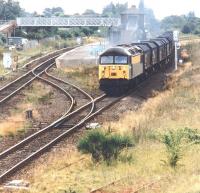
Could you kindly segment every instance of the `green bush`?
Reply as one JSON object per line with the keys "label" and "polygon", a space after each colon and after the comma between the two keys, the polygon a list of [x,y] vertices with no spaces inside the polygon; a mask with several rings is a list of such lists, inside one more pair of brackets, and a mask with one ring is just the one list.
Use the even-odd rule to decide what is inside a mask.
{"label": "green bush", "polygon": [[181,146],[183,141],[184,135],[184,134],[183,130],[179,130],[175,131],[170,131],[162,136],[162,141],[166,147],[167,152],[168,156],[168,160],[164,162],[167,163],[173,168],[175,168],[177,165],[182,156],[182,146]]}
{"label": "green bush", "polygon": [[78,150],[85,154],[91,154],[94,161],[100,161],[101,156],[102,144],[102,143],[104,139],[105,138],[104,133],[98,131],[95,131],[91,132],[80,140],[78,146]]}
{"label": "green bush", "polygon": [[167,164],[173,168],[177,168],[176,167],[178,164],[183,155],[183,151],[190,146],[194,144],[199,144],[200,142],[200,135],[197,129],[194,129],[186,128],[184,129],[179,129],[175,131],[173,131],[171,130],[164,134],[155,134],[155,138],[154,139],[158,140],[164,144],[165,145],[168,159],[163,161],[166,165]]}
{"label": "green bush", "polygon": [[122,150],[127,147],[132,147],[133,145],[132,141],[131,140],[128,136],[122,136],[117,134],[105,133],[101,131],[97,130],[90,132],[84,137],[80,140],[78,146],[78,150],[85,154],[91,154],[92,158],[95,162],[99,162],[101,160],[106,161],[107,164],[110,164],[112,160],[117,160]]}
{"label": "green bush", "polygon": [[161,136],[161,140],[164,144],[166,148],[168,156],[168,160],[163,162],[170,164],[169,165],[173,168],[175,168],[182,157],[182,153],[185,148],[188,147],[189,143],[194,142],[196,142],[197,138],[196,134],[197,134],[195,130],[192,130],[187,128],[185,129],[180,129],[176,131],[168,131],[166,134],[162,135]]}

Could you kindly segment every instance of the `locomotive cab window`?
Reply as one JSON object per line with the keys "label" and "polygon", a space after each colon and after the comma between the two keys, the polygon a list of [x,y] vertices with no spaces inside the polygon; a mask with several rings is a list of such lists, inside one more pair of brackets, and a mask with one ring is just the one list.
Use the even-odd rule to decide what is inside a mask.
{"label": "locomotive cab window", "polygon": [[113,64],[114,62],[114,57],[112,56],[101,56],[100,61],[101,64]]}
{"label": "locomotive cab window", "polygon": [[127,64],[128,62],[128,57],[126,56],[115,56],[115,64]]}

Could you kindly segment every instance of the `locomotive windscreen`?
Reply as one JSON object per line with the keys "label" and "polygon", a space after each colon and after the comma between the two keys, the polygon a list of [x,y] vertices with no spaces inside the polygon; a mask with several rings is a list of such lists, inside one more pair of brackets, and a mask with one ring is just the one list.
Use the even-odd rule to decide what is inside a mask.
{"label": "locomotive windscreen", "polygon": [[128,62],[128,57],[126,56],[101,56],[100,59],[100,63],[103,64],[127,64]]}

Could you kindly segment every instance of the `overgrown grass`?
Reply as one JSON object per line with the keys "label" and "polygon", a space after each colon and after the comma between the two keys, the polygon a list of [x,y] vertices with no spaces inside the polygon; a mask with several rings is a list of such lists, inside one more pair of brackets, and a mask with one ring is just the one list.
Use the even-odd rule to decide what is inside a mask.
{"label": "overgrown grass", "polygon": [[[179,71],[172,78],[173,80],[167,90],[150,99],[146,102],[135,112],[127,112],[120,116],[123,117],[117,122],[105,124],[105,129],[109,125],[111,131],[123,134],[129,134],[137,143],[135,148],[127,150],[123,152],[129,160],[129,154],[134,156],[128,162],[121,161],[109,166],[105,164],[95,164],[91,161],[89,156],[84,156],[77,153],[74,147],[66,152],[66,148],[59,154],[53,154],[48,160],[47,164],[42,164],[38,167],[34,169],[34,175],[30,179],[32,186],[30,192],[41,192],[45,193],[49,192],[56,193],[60,191],[68,191],[70,187],[75,191],[81,193],[89,192],[93,189],[112,183],[110,182],[121,180],[104,188],[104,192],[108,193],[115,192],[128,192],[139,189],[145,185],[156,181],[153,185],[145,188],[143,192],[154,193],[195,193],[200,192],[199,179],[200,163],[199,165],[200,148],[199,142],[200,122],[200,89],[199,85],[200,81],[199,70],[200,65],[199,54],[200,46],[196,45],[190,49],[194,50],[193,65]],[[168,160],[168,154],[165,147],[172,147],[173,142],[178,147],[186,146],[181,151],[181,156],[178,163],[179,167],[175,170],[167,164],[163,164],[162,160]],[[187,144],[181,140],[172,140],[176,135],[179,129],[183,129],[186,127],[193,129],[183,131],[187,136]],[[160,136],[164,136],[169,139],[164,144],[156,141],[158,132]],[[178,148],[174,148],[175,152]]]}
{"label": "overgrown grass", "polygon": [[13,137],[16,135],[22,134],[28,131],[29,128],[31,128],[32,123],[30,120],[26,120],[25,112],[28,110],[32,110],[33,111],[34,119],[36,119],[40,116],[38,112],[37,107],[42,105],[46,105],[53,96],[53,93],[50,87],[46,86],[39,82],[35,82],[35,83],[29,86],[29,87],[24,93],[25,96],[23,100],[18,103],[15,108],[11,108],[13,109],[8,112],[8,117],[3,119],[0,116],[0,136],[6,136]]}
{"label": "overgrown grass", "polygon": [[[50,52],[66,47],[70,47],[76,45],[76,41],[73,39],[69,40],[58,40],[52,41],[46,40],[42,42],[37,46],[33,48],[29,48],[21,51],[13,51],[14,54],[18,56],[18,61],[19,67],[22,66],[28,61],[34,58],[39,57]],[[0,48],[0,75],[5,73],[9,71],[5,69],[4,70],[2,58],[2,53],[8,50],[6,49]]]}
{"label": "overgrown grass", "polygon": [[60,69],[56,69],[53,73],[57,74],[56,75],[68,80],[69,81],[74,81],[72,82],[78,85],[81,85],[83,88],[91,90],[98,90],[99,86],[98,73],[98,67],[82,67],[78,68],[70,68]]}

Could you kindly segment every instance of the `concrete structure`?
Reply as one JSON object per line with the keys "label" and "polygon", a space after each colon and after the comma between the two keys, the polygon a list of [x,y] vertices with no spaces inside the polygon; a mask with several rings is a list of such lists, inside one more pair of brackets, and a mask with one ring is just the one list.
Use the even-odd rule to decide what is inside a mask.
{"label": "concrete structure", "polygon": [[111,27],[109,30],[109,31],[110,42],[113,44],[132,43],[131,42],[143,39],[147,38],[146,37],[145,33],[144,20],[144,13],[140,12],[139,9],[136,8],[136,6],[132,6],[131,8],[121,14],[121,25],[117,27]]}
{"label": "concrete structure", "polygon": [[98,57],[101,52],[105,49],[105,45],[103,45],[99,43],[100,44],[92,44],[78,47],[62,55],[56,59],[56,64],[57,68],[62,68],[67,67],[74,68],[86,66],[88,67],[92,67],[98,64]]}

